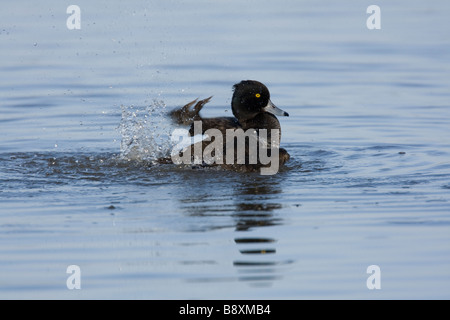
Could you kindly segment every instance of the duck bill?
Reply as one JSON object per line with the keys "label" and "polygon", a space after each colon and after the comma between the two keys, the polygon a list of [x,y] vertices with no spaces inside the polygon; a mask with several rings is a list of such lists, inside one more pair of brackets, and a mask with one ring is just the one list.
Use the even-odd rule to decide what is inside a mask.
{"label": "duck bill", "polygon": [[281,116],[289,116],[289,114],[276,106],[269,100],[269,101],[266,107],[263,108],[264,111],[270,113],[274,115]]}

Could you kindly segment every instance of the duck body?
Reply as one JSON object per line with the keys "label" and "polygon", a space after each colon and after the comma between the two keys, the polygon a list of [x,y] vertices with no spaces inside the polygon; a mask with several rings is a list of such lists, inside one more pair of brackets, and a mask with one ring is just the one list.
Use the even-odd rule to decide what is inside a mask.
{"label": "duck body", "polygon": [[[199,101],[195,100],[176,110],[172,111],[170,115],[177,124],[190,124],[189,134],[193,136],[197,134],[205,134],[209,136],[213,131],[214,141],[221,140],[222,144],[221,149],[216,149],[214,155],[218,161],[218,153],[224,159],[231,152],[236,151],[236,146],[233,141],[231,147],[226,135],[231,133],[244,132],[250,140],[252,135],[258,142],[258,153],[266,152],[265,156],[274,156],[277,162],[277,168],[289,160],[290,155],[284,148],[280,148],[281,132],[281,127],[276,115],[289,116],[286,112],[278,108],[271,102],[269,91],[265,85],[255,80],[245,80],[234,85],[231,105],[234,117],[224,117],[204,118],[199,114],[204,105],[210,101],[211,97]],[[241,171],[256,171],[269,165],[263,161],[252,162],[254,150],[248,146],[252,143],[248,139],[245,146],[245,154],[243,159],[238,159],[235,152],[233,163],[217,161],[224,168]],[[211,138],[197,143],[201,145],[201,150],[205,151]],[[183,152],[195,150],[196,146],[192,145],[190,149]]]}

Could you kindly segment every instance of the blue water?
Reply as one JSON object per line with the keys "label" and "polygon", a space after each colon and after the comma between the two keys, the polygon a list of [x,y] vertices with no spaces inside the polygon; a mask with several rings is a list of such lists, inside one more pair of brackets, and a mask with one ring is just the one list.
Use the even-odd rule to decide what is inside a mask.
{"label": "blue water", "polygon": [[[188,1],[130,1],[119,3],[108,1],[75,1],[81,10],[81,30],[69,30],[66,26],[68,4],[47,0],[36,5],[30,1],[2,3],[0,19],[0,299],[424,299],[450,299],[450,65],[450,5],[445,1],[372,2],[350,1]],[[269,86],[272,101],[291,115],[281,119],[283,145],[292,158],[275,176],[151,163],[152,158],[170,151],[169,134],[175,128],[165,113],[194,99],[214,96],[202,112],[206,116],[230,116],[231,86],[243,79],[256,79]],[[381,30],[368,30],[366,8],[373,3],[381,8]],[[370,264],[380,266],[381,289],[369,290],[366,283]],[[68,289],[68,265],[79,265],[81,289]]]}

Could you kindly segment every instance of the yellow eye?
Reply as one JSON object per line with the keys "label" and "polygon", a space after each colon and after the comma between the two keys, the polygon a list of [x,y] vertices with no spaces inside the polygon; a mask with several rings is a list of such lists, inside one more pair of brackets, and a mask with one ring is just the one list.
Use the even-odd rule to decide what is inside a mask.
{"label": "yellow eye", "polygon": [[261,96],[258,92],[255,96],[256,98],[260,98]]}

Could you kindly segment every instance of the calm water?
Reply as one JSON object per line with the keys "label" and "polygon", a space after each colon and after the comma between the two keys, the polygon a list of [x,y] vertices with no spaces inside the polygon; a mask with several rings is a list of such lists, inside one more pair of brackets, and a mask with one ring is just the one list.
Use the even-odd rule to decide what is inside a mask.
{"label": "calm water", "polygon": [[[381,9],[381,31],[366,28],[368,1],[348,1],[129,1],[119,4],[109,1],[74,1],[81,9],[81,30],[69,30],[66,26],[68,4],[47,0],[37,6],[30,1],[2,3],[0,22],[0,298],[91,299],[360,299],[450,299],[450,30],[448,1],[377,1]],[[291,153],[291,161],[275,176],[150,164],[154,157],[168,153],[173,126],[165,117],[166,112],[196,98],[215,96],[203,111],[205,116],[230,115],[231,86],[243,79],[257,79],[270,88],[273,102],[291,115],[280,120],[283,130],[282,145]],[[68,265],[80,266],[81,289],[69,290],[66,285]],[[366,284],[370,264],[380,266],[381,289],[369,290]]]}

